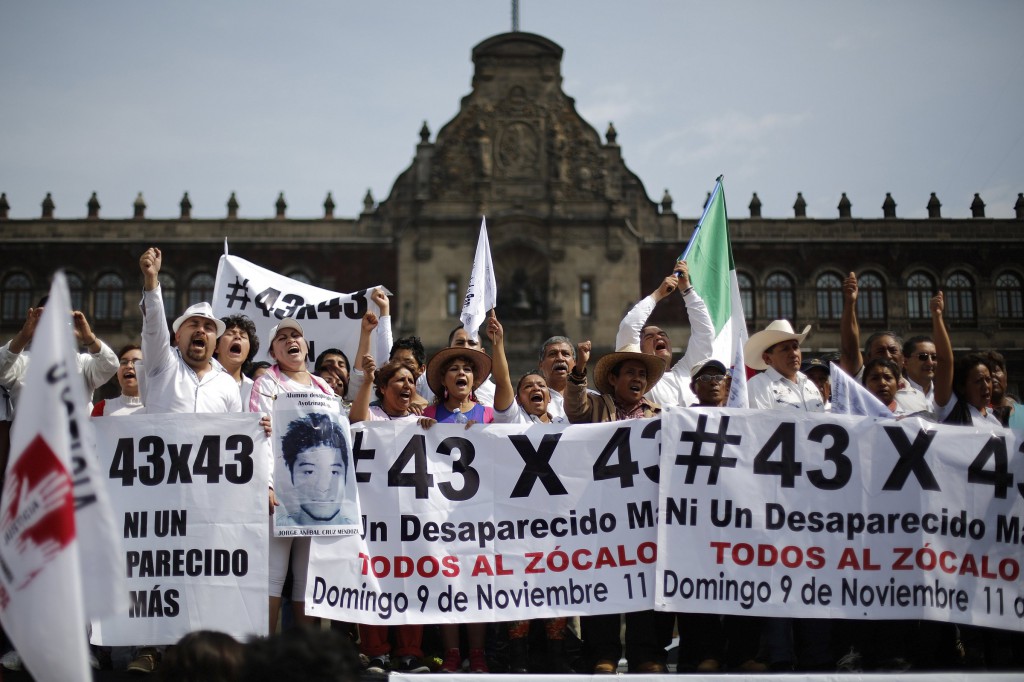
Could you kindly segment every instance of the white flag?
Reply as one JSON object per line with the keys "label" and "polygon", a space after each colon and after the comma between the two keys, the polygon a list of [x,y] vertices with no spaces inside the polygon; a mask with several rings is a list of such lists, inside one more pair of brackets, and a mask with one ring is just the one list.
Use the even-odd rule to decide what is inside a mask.
{"label": "white flag", "polygon": [[833,414],[846,414],[884,418],[893,418],[893,412],[862,385],[833,362],[830,366],[831,394],[831,406]]}
{"label": "white flag", "polygon": [[10,455],[0,510],[0,621],[32,676],[41,682],[92,680],[86,641],[86,624],[75,508],[78,492],[78,472],[72,469],[72,451],[81,435],[73,428],[75,416],[81,424],[87,404],[79,399],[85,391],[78,373],[70,313],[70,296],[62,271],[55,275],[48,302],[33,337],[32,355],[12,430]]}
{"label": "white flag", "polygon": [[491,256],[486,226],[486,219],[483,217],[471,275],[460,318],[464,327],[472,339],[479,339],[478,330],[485,320],[488,311],[496,307],[497,297],[497,286]]}

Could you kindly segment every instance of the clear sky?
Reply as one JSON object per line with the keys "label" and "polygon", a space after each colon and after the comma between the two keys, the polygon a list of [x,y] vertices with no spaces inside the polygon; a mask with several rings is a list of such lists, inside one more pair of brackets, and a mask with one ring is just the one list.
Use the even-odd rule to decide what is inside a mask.
{"label": "clear sky", "polygon": [[[43,196],[52,191],[58,218],[84,217],[90,192],[97,191],[104,217],[129,217],[136,194],[143,191],[150,218],[176,217],[182,193],[188,189],[196,218],[223,218],[228,195],[237,191],[241,217],[272,217],[278,192],[284,191],[290,217],[320,217],[326,192],[333,192],[338,217],[357,217],[367,188],[381,201],[412,158],[424,119],[434,134],[453,117],[471,85],[471,47],[511,26],[508,0],[264,1],[0,0],[0,191],[6,192],[13,217],[38,217]],[[899,217],[924,217],[930,191],[939,194],[944,217],[967,217],[974,192],[980,192],[990,217],[1011,218],[1018,192],[1024,192],[1024,3],[1019,0],[859,1],[521,0],[520,29],[545,36],[564,47],[563,84],[580,112],[601,134],[613,120],[625,160],[656,202],[668,187],[680,216],[696,218],[715,177],[723,172],[731,215],[745,217],[752,192],[758,192],[765,217],[790,217],[798,190],[806,197],[809,217],[833,218],[841,192],[848,192],[854,217],[880,217],[885,192],[893,193]]]}

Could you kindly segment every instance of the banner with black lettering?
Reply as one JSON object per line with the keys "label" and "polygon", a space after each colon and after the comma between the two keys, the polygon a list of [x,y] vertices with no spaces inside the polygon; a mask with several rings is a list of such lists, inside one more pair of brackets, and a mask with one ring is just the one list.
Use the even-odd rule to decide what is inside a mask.
{"label": "banner with black lettering", "polygon": [[1019,431],[939,425],[913,417],[899,421],[840,415],[794,414],[788,411],[671,408],[664,413],[658,544],[658,574],[655,609],[671,611],[851,619],[929,619],[1024,630],[1024,581],[1020,580],[1024,551],[1024,462]]}
{"label": "banner with black lettering", "polygon": [[359,533],[360,508],[351,458],[352,451],[348,419],[340,414],[340,406],[336,396],[310,392],[306,393],[282,393],[277,395],[273,406],[274,488],[279,503],[274,512],[274,536],[313,536],[354,535]]}
{"label": "banner with black lettering", "polygon": [[658,452],[660,419],[589,425],[504,425],[472,426],[438,424],[425,431],[415,422],[374,422],[353,427],[353,456],[364,520],[363,537],[314,538],[307,580],[306,611],[312,615],[363,623],[417,623],[494,621],[623,612],[650,608],[653,601]]}
{"label": "banner with black lettering", "polygon": [[124,555],[121,559],[127,581],[129,604],[125,613],[93,623],[92,642],[105,645],[148,645],[173,644],[186,633],[200,629],[223,631],[239,639],[267,634],[268,618],[268,470],[271,447],[256,414],[163,414],[97,418],[97,455],[107,480],[116,517],[123,522]]}
{"label": "banner with black lettering", "polygon": [[[213,310],[218,317],[240,314],[248,316],[254,322],[260,341],[260,350],[255,359],[270,362],[268,337],[271,329],[285,318],[295,318],[301,324],[309,349],[309,364],[313,362],[319,353],[328,348],[339,348],[354,364],[359,340],[361,319],[368,309],[377,312],[377,306],[370,307],[370,293],[375,287],[348,293],[338,293],[304,283],[259,266],[237,256],[223,255],[219,260],[212,300]],[[376,330],[371,335],[371,349],[375,348]],[[362,375],[353,371],[353,379],[357,379]]]}

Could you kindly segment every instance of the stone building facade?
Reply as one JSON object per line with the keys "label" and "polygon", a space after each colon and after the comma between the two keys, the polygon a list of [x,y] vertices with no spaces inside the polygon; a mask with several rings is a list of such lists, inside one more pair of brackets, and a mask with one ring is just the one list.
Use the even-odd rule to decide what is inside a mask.
{"label": "stone building facade", "polygon": [[[0,198],[0,337],[15,334],[27,310],[45,290],[55,267],[67,269],[77,302],[112,346],[138,338],[138,256],[149,244],[163,248],[168,315],[208,296],[225,237],[233,253],[271,269],[336,291],[353,291],[381,281],[396,294],[392,307],[396,335],[419,334],[430,351],[442,345],[457,322],[482,217],[486,215],[500,294],[498,314],[505,324],[513,370],[532,367],[541,340],[556,333],[594,341],[597,354],[611,350],[621,315],[642,296],[655,289],[684,248],[696,219],[676,216],[667,190],[660,202],[651,201],[639,177],[625,166],[612,124],[602,135],[576,112],[573,100],[562,90],[561,47],[542,36],[517,32],[493,36],[473,48],[474,78],[458,112],[433,138],[424,123],[411,165],[399,174],[388,197],[376,204],[368,192],[361,215],[336,219],[329,194],[323,219],[288,219],[283,195],[273,219],[239,219],[233,194],[224,219],[193,219],[186,193],[178,219],[149,219],[140,195],[133,219],[103,220],[94,194],[83,219],[55,219],[49,194],[39,220],[9,219],[6,196]],[[732,196],[731,236],[752,332],[778,317],[815,325],[806,347],[813,354],[837,350],[842,277],[854,270],[862,280],[862,330],[890,328],[907,336],[930,330],[926,301],[937,287],[946,291],[954,344],[959,348],[999,348],[1009,356],[1011,377],[1024,365],[1024,197],[1019,198],[1014,219],[987,219],[979,196],[970,219],[942,219],[935,195],[929,203],[930,219],[897,219],[893,199],[887,196],[879,219],[852,218],[846,195],[841,196],[836,219],[809,218],[798,194],[793,218],[765,219],[756,195],[742,212]],[[681,307],[662,303],[653,319],[670,331],[675,346],[684,347],[689,332]]]}

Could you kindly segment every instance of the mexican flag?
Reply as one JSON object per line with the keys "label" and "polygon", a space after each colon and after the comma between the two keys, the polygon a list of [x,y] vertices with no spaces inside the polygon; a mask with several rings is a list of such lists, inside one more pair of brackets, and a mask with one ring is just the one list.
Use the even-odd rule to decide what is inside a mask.
{"label": "mexican flag", "polygon": [[689,244],[681,257],[689,265],[691,283],[706,304],[715,329],[713,357],[731,368],[732,382],[727,407],[747,407],[746,374],[743,349],[748,337],[731,246],[723,185],[719,177]]}

